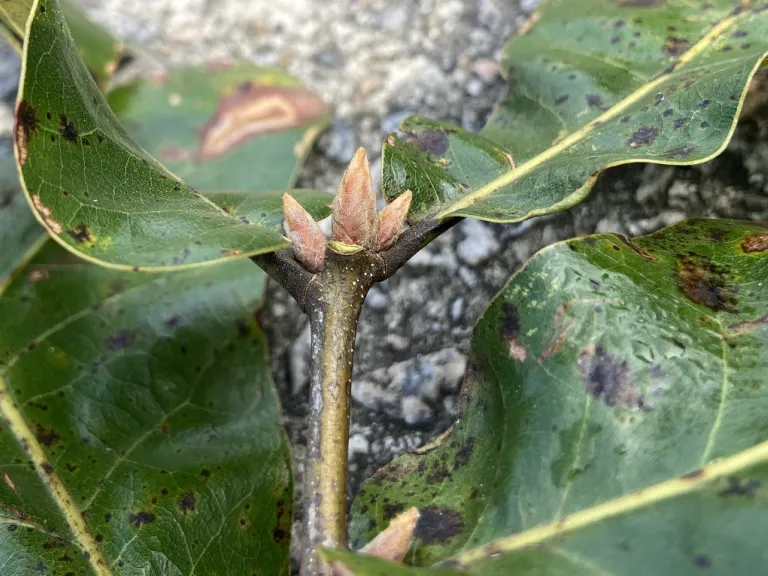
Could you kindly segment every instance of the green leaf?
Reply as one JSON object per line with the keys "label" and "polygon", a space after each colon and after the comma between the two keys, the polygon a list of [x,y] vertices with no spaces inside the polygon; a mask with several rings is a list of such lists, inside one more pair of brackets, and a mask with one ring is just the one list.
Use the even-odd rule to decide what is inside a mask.
{"label": "green leaf", "polygon": [[768,426],[765,419],[768,352],[768,229],[761,225],[723,220],[693,220],[633,241],[617,235],[594,235],[549,246],[531,259],[490,305],[474,330],[470,365],[461,398],[466,407],[459,425],[434,444],[394,461],[371,478],[353,504],[351,536],[355,547],[365,544],[399,510],[417,506],[422,512],[408,561],[422,565],[442,561],[480,575],[639,574],[695,574],[708,567],[721,574],[757,573],[765,560],[760,538],[767,527],[764,488],[768,483]]}
{"label": "green leaf", "polygon": [[[87,260],[120,269],[160,270],[171,267],[182,268],[277,250],[289,246],[288,242],[279,232],[231,215],[175,177],[133,142],[109,108],[75,52],[56,0],[38,0],[30,27],[17,110],[16,150],[25,191],[38,219],[61,245]],[[79,86],[76,92],[67,91],[64,86]],[[266,199],[267,208],[273,201]]]}
{"label": "green leaf", "polygon": [[57,574],[159,574],[170,576],[220,574],[288,575],[292,498],[289,445],[280,425],[279,403],[269,375],[266,340],[258,321],[266,277],[248,260],[158,276],[115,271],[84,263],[49,241],[0,296],[0,487],[0,549],[4,575]]}
{"label": "green leaf", "polygon": [[530,33],[513,37],[505,48],[502,68],[510,83],[510,95],[500,104],[479,136],[456,127],[418,117],[408,118],[402,126],[404,137],[390,136],[383,152],[383,187],[385,196],[393,198],[410,188],[413,192],[410,221],[453,216],[468,216],[508,223],[569,208],[585,198],[601,169],[630,162],[690,164],[706,161],[724,149],[734,129],[749,81],[768,50],[768,4],[763,0],[736,4],[730,0],[718,0],[704,4],[682,0],[651,1],[619,0],[551,0],[543,6]]}
{"label": "green leaf", "polygon": [[[90,21],[81,10],[69,2],[62,2],[62,9],[75,41],[78,51],[96,82],[102,87],[106,86],[120,62],[127,55],[122,42],[117,41],[104,29]],[[34,0],[4,0],[0,5],[0,27],[14,48],[21,52],[27,23]]]}
{"label": "green leaf", "polygon": [[[283,230],[283,206],[282,197],[284,192],[269,191],[259,192],[216,192],[206,192],[205,196],[228,213],[240,219],[245,219],[251,223],[279,232]],[[330,205],[334,196],[324,191],[301,189],[294,189],[289,192],[313,217],[317,221],[324,219],[330,215],[331,211]]]}
{"label": "green leaf", "polygon": [[[339,550],[323,550],[322,555],[328,560],[338,562],[349,569],[355,569],[350,573],[354,576],[458,576],[462,573],[449,569],[422,569],[416,570],[400,564],[383,560],[362,554],[358,555],[350,552]],[[345,576],[349,573],[341,573]]]}
{"label": "green leaf", "polygon": [[204,190],[280,190],[293,187],[300,167],[316,138],[327,125],[329,117],[327,107],[321,99],[284,74],[244,63],[230,65],[216,64],[173,70],[114,89],[108,96],[109,104],[135,141],[191,186]]}
{"label": "green leaf", "polygon": [[32,215],[19,185],[17,171],[12,157],[0,157],[0,247],[0,294],[13,272],[29,257],[34,254],[47,237]]}

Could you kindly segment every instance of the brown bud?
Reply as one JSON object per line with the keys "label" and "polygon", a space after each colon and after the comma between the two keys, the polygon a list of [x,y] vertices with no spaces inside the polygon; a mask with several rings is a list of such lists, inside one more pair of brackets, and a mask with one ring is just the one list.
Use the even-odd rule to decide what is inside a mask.
{"label": "brown bud", "polygon": [[[410,547],[414,532],[419,516],[419,510],[414,507],[402,513],[393,519],[387,528],[377,535],[374,539],[361,549],[359,553],[395,562],[401,564]],[[334,576],[354,576],[354,572],[341,562],[333,562],[332,567]]]}
{"label": "brown bud", "polygon": [[376,200],[368,161],[364,148],[359,148],[344,174],[336,197],[332,205],[333,225],[333,240],[350,245],[358,245],[371,250],[375,250],[377,246],[378,228],[378,216],[376,210]]}
{"label": "brown bud", "polygon": [[419,516],[419,510],[414,507],[400,514],[392,520],[387,528],[380,533],[359,552],[361,553],[396,562],[402,562],[410,547],[414,532]]}
{"label": "brown bud", "polygon": [[295,258],[300,262],[311,272],[319,272],[325,268],[325,256],[327,241],[319,227],[310,214],[288,193],[283,195],[284,227],[286,235],[292,243],[292,248]]}
{"label": "brown bud", "polygon": [[378,239],[378,250],[384,250],[393,245],[403,230],[411,204],[412,196],[411,189],[406,191],[385,207],[380,216]]}

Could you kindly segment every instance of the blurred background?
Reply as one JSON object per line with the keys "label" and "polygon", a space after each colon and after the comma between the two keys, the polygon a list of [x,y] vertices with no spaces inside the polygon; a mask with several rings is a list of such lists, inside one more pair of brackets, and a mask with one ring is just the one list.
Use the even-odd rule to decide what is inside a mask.
{"label": "blurred background", "polygon": [[[216,60],[248,60],[287,71],[323,97],[333,108],[333,124],[314,148],[298,186],[335,190],[345,166],[358,146],[365,146],[378,178],[381,142],[408,115],[417,113],[478,130],[506,88],[497,63],[504,41],[526,21],[538,2],[532,0],[75,0],[94,21],[103,25],[129,46],[138,57],[122,70],[118,79],[167,67]],[[361,319],[353,387],[354,405],[350,447],[352,471],[349,495],[355,494],[364,479],[397,455],[427,443],[457,419],[456,398],[466,366],[472,326],[489,301],[521,263],[542,246],[573,236],[597,231],[639,236],[693,215],[768,220],[768,110],[763,106],[743,121],[727,151],[713,162],[687,168],[629,165],[604,173],[588,201],[566,213],[515,225],[493,225],[466,220],[424,250],[390,280],[372,289]],[[273,372],[284,403],[286,427],[293,442],[300,487],[309,362],[309,332],[303,315],[281,288],[271,286],[266,321],[270,330]],[[12,111],[19,70],[18,56],[0,43],[0,155],[11,153]]]}

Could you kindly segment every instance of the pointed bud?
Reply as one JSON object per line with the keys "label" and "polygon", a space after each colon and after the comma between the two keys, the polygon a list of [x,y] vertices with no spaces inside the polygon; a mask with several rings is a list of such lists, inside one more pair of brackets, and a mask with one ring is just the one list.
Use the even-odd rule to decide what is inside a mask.
{"label": "pointed bud", "polygon": [[407,190],[385,207],[380,215],[380,219],[378,237],[378,249],[383,250],[388,249],[396,241],[403,230],[411,204],[412,196],[411,190]]}
{"label": "pointed bud", "polygon": [[336,197],[332,205],[333,223],[333,240],[351,245],[359,245],[374,251],[377,247],[378,225],[378,216],[376,210],[376,200],[368,161],[364,148],[359,148],[344,174]]}
{"label": "pointed bud", "polygon": [[419,518],[419,510],[414,507],[400,514],[392,520],[387,528],[380,533],[370,542],[359,551],[361,553],[396,562],[402,562],[411,545],[416,524]]}
{"label": "pointed bud", "polygon": [[288,193],[283,195],[284,227],[286,235],[292,243],[292,248],[295,258],[311,272],[319,272],[325,268],[325,254],[327,241],[319,227],[310,214]]}

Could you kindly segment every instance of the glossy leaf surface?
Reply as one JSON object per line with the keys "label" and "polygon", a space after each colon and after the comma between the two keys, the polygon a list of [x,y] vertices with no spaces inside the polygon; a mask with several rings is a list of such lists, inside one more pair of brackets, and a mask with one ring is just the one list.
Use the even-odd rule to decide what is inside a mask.
{"label": "glossy leaf surface", "polygon": [[[153,270],[193,266],[281,249],[289,244],[277,230],[231,215],[184,183],[149,156],[131,139],[112,112],[75,53],[56,0],[39,0],[25,53],[25,65],[17,113],[16,151],[27,196],[38,218],[57,241],[86,260],[117,268]],[[255,195],[250,201],[253,212],[269,213],[271,201],[268,197],[262,210],[255,206]],[[68,92],[59,88],[62,84],[81,86],[77,92]]]}
{"label": "glossy leaf surface", "polygon": [[293,187],[299,169],[316,138],[328,123],[328,108],[320,98],[284,74],[245,63],[233,64],[216,64],[172,70],[118,88],[109,93],[108,101],[132,138],[141,146],[191,186],[203,190],[281,190]]}
{"label": "glossy leaf surface", "polygon": [[266,339],[258,323],[265,277],[249,260],[157,276],[115,271],[82,262],[49,241],[0,296],[0,511],[0,553],[4,575],[57,574],[135,575],[288,574],[292,499],[289,447],[280,424],[279,404],[269,374]]}
{"label": "glossy leaf surface", "polygon": [[[106,86],[120,62],[127,55],[122,43],[113,38],[107,31],[89,20],[79,8],[69,2],[62,2],[62,9],[80,54],[93,77],[100,86]],[[0,4],[0,26],[5,32],[10,44],[20,52],[23,47],[23,40],[33,0],[3,0]]]}
{"label": "glossy leaf surface", "polygon": [[585,198],[598,173],[607,167],[630,162],[690,164],[704,161],[719,153],[731,137],[749,81],[768,49],[768,2],[717,0],[712,2],[585,0],[552,0],[544,3],[529,32],[512,38],[505,48],[502,69],[510,83],[509,96],[498,105],[484,130],[478,135],[450,125],[417,117],[407,118],[402,127],[403,137],[390,136],[383,155],[383,185],[385,196],[393,197],[412,189],[411,221],[462,215],[506,223],[567,209]]}
{"label": "glossy leaf surface", "polygon": [[474,331],[470,366],[461,398],[466,410],[458,426],[432,445],[396,460],[371,478],[353,504],[351,538],[357,548],[386,526],[391,516],[414,505],[422,510],[414,546],[405,561],[426,566],[442,560],[479,575],[631,574],[646,573],[694,574],[710,566],[718,574],[756,572],[766,559],[758,536],[767,526],[763,487],[768,479],[768,395],[768,227],[734,221],[692,220],[631,242],[618,235],[595,235],[553,245],[532,258],[491,304]]}

